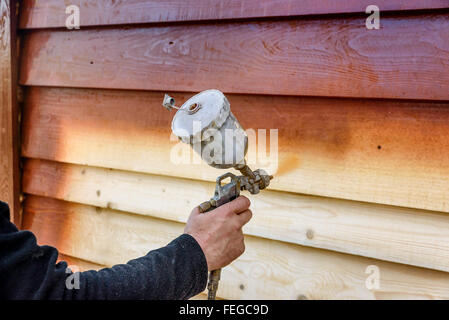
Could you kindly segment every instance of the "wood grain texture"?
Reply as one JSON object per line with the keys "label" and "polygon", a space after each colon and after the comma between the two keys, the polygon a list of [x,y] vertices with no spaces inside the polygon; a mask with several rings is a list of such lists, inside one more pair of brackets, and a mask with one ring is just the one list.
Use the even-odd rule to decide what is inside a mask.
{"label": "wood grain texture", "polygon": [[75,32],[67,31],[44,31],[30,32],[24,37],[20,79],[21,84],[29,85],[159,90],[196,91],[218,87],[222,92],[287,95],[449,100],[449,15],[444,13],[407,16],[395,15],[382,18],[381,30],[366,30],[365,17],[337,19],[333,18],[251,22],[216,23],[129,28],[80,30]]}
{"label": "wood grain texture", "polygon": [[[265,191],[256,196],[250,196],[252,204],[253,218],[244,228],[245,234],[307,246],[320,248],[445,271],[449,271],[449,216],[445,213],[438,213],[325,198],[314,197],[270,191]],[[100,207],[136,213],[153,217],[185,223],[192,208],[212,196],[215,184],[198,181],[114,170],[29,159],[24,166],[23,190],[27,193]]]}
{"label": "wood grain texture", "polygon": [[[449,168],[445,154],[449,154],[449,109],[447,103],[406,102],[400,101],[285,97],[228,95],[233,112],[245,129],[278,129],[278,159],[275,153],[269,155],[267,163],[249,161],[253,168],[263,166],[271,173],[276,172],[276,164],[280,164],[270,189],[439,211],[449,212]],[[169,159],[172,153],[178,158],[176,150],[191,152],[189,147],[170,140],[170,122],[173,115],[160,106],[163,92],[152,92],[39,88],[31,88],[26,96],[24,113],[22,151],[24,156],[94,166],[212,181],[225,172],[200,164],[177,164]],[[172,93],[179,102],[185,101],[191,94]],[[252,141],[249,148],[257,146]]]}
{"label": "wood grain texture", "polygon": [[17,42],[16,27],[17,23],[16,8],[16,1],[11,0],[0,0],[0,109],[0,200],[8,203],[11,211],[11,219],[20,229],[21,223],[21,212],[19,198],[20,189],[19,156],[18,145],[19,147],[18,122],[17,87],[18,80],[17,75]]}
{"label": "wood grain texture", "polygon": [[[229,266],[224,268],[218,293],[220,297],[234,299],[294,299],[301,297],[312,299],[415,299],[436,299],[449,297],[449,273],[435,271],[386,262],[257,238],[246,237],[246,252]],[[121,263],[145,254],[150,250],[163,246],[182,232],[182,224],[109,210],[64,202],[47,198],[29,197],[25,204],[24,227],[36,233],[39,243],[53,245],[65,254],[102,264],[111,264]],[[368,265],[377,265],[380,271],[380,290],[367,290],[365,283],[368,276],[365,272]]]}
{"label": "wood grain texture", "polygon": [[[206,20],[213,20],[289,16],[317,14],[364,12],[367,6],[372,4],[372,1],[364,0],[335,1],[331,0],[304,0],[300,1],[284,0],[248,0],[244,1],[236,0],[174,0],[168,1],[146,0],[128,0],[124,1],[106,0],[89,1],[85,0],[71,0],[70,4],[76,5],[80,8],[81,27],[90,26],[125,24]],[[44,1],[24,0],[22,4],[20,24],[20,28],[44,28],[65,27],[66,16],[65,9],[69,4],[61,0],[48,0]],[[397,1],[385,0],[377,0],[376,4],[382,12],[396,10],[436,9],[449,7],[447,0],[429,0],[421,1],[401,0]]]}

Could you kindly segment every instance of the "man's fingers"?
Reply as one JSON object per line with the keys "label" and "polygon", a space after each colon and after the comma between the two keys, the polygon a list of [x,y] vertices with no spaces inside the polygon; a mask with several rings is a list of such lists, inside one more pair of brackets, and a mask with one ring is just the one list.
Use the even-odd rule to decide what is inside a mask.
{"label": "man's fingers", "polygon": [[191,215],[197,215],[201,213],[200,210],[199,206],[195,207],[191,212]]}
{"label": "man's fingers", "polygon": [[[219,207],[213,210],[211,213],[216,214],[222,214],[227,216],[238,215],[247,210],[249,210],[248,209],[250,205],[250,201],[247,197],[243,196],[239,196],[238,198]],[[192,214],[197,214],[200,212],[199,211],[198,207],[197,207],[193,209]]]}
{"label": "man's fingers", "polygon": [[238,215],[237,214],[237,218],[241,226],[242,226],[249,222],[252,217],[252,211],[248,209]]}
{"label": "man's fingers", "polygon": [[228,210],[230,210],[232,213],[239,214],[242,212],[243,212],[248,209],[250,205],[250,201],[247,197],[243,196],[239,196],[238,198],[224,205],[225,206],[229,206],[225,209]]}

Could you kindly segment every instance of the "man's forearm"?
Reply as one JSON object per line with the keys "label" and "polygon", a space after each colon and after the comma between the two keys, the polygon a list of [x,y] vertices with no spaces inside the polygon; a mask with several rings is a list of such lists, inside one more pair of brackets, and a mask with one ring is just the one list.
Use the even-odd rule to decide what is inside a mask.
{"label": "man's forearm", "polygon": [[130,261],[126,264],[116,266],[98,271],[88,271],[80,274],[80,290],[72,290],[72,298],[79,299],[187,299],[205,290],[207,279],[207,264],[203,252],[194,238],[188,235],[182,235],[163,248],[152,251],[143,257]]}
{"label": "man's forearm", "polygon": [[132,260],[127,263],[98,271],[87,271],[79,274],[79,286],[72,288],[66,284],[67,280],[72,274],[67,272],[67,266],[65,262],[56,263],[59,254],[55,248],[48,246],[38,246],[34,235],[28,231],[19,231],[9,220],[9,209],[6,203],[0,202],[0,299],[186,299],[204,290],[207,282],[207,264],[206,259],[200,246],[192,236],[186,234],[182,235],[163,248],[149,252],[146,256]]}

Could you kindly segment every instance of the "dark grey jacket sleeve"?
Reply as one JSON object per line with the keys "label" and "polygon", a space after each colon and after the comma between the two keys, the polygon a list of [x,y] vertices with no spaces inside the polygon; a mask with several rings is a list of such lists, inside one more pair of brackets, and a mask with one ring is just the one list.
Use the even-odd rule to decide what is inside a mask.
{"label": "dark grey jacket sleeve", "polygon": [[201,248],[194,238],[185,234],[180,236],[164,247],[150,252],[144,256],[130,261],[126,264],[117,265],[97,271],[88,271],[74,274],[67,269],[67,263],[63,262],[56,263],[58,253],[55,248],[47,246],[38,246],[34,235],[28,231],[19,231],[9,220],[9,209],[6,203],[0,202],[0,299],[76,299],[80,300],[89,299],[187,299],[205,290],[207,279],[207,265],[205,257]]}

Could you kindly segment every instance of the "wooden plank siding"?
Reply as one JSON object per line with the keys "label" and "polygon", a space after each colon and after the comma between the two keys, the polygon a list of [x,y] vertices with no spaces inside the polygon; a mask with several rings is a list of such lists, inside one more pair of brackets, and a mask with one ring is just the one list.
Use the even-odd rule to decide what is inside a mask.
{"label": "wooden plank siding", "polygon": [[382,18],[382,29],[371,32],[365,27],[365,18],[356,17],[254,22],[205,23],[186,25],[144,26],[136,28],[114,28],[71,31],[47,31],[31,32],[25,35],[19,83],[26,85],[155,90],[199,91],[211,88],[220,88],[222,92],[261,94],[413,99],[449,100],[449,14],[429,14],[412,16],[390,16]]}
{"label": "wooden plank siding", "polygon": [[[434,299],[449,298],[449,277],[447,273],[389,263],[376,260],[288,244],[260,238],[246,237],[247,249],[243,256],[224,269],[218,293],[220,297],[228,299],[258,299],[262,297],[266,299],[297,299],[298,297],[310,299],[374,299],[393,299],[411,298]],[[25,203],[24,227],[36,233],[40,243],[56,246],[64,253],[101,264],[118,264],[147,253],[166,244],[183,231],[183,224],[130,214],[107,209],[103,209],[45,198],[30,196]],[[365,271],[368,265],[378,265],[381,275],[380,290],[368,290],[365,284],[366,276]]]}
{"label": "wooden plank siding", "polygon": [[[251,198],[254,216],[244,229],[245,234],[302,245],[342,252],[445,271],[449,271],[449,215],[445,213],[436,213],[396,207],[383,206],[279,192],[267,191]],[[185,223],[193,206],[211,197],[215,184],[184,179],[105,169],[86,166],[72,165],[42,160],[28,159],[25,164],[24,170],[23,189],[26,193],[128,212]]]}
{"label": "wooden plank siding", "polygon": [[[35,233],[39,243],[57,247],[61,260],[92,270],[125,262],[163,246],[181,234],[191,209],[212,196],[216,177],[224,173],[201,163],[178,164],[172,160],[184,154],[192,161],[191,148],[169,135],[173,114],[161,107],[164,92],[173,96],[179,105],[198,91],[215,88],[226,93],[233,113],[250,135],[249,165],[253,168],[263,167],[276,176],[268,189],[251,198],[254,218],[244,227],[246,252],[223,271],[218,296],[222,299],[449,299],[449,165],[446,158],[449,150],[449,2],[445,0],[377,1],[381,14],[380,30],[367,30],[365,24],[368,1],[214,0],[157,1],[151,0],[72,0],[81,10],[81,30],[65,30],[66,2],[54,0],[40,1],[21,1],[20,27],[22,35],[19,83],[25,87],[21,126],[22,188],[25,195],[23,227]],[[366,267],[374,265],[380,269],[380,289],[368,289]],[[263,146],[268,148],[268,162],[251,157]],[[267,129],[267,142],[254,135]],[[278,146],[270,145],[277,135]],[[204,293],[194,298],[204,299]]]}
{"label": "wooden plank siding", "polygon": [[[300,1],[270,0],[185,0],[167,1],[129,0],[125,1],[103,0],[90,1],[86,0],[71,0],[70,5],[77,5],[80,9],[81,27],[124,24],[128,25],[132,24],[187,21],[277,17],[346,13],[364,13],[366,8],[373,3],[367,0],[346,0],[342,1],[328,0],[304,0]],[[27,29],[65,27],[67,3],[59,0],[36,1],[32,0],[23,0],[20,28]],[[388,11],[430,9],[436,9],[449,8],[447,0],[401,0],[397,1],[385,0],[377,0],[376,4],[382,12]]]}
{"label": "wooden plank siding", "polygon": [[19,198],[20,192],[19,149],[19,110],[17,98],[17,85],[18,81],[17,68],[18,51],[16,26],[17,22],[16,8],[17,2],[8,0],[0,0],[0,20],[1,24],[0,37],[0,200],[9,203],[11,219],[19,228],[21,224],[21,211]]}
{"label": "wooden plank siding", "polygon": [[[232,110],[245,129],[278,129],[280,175],[272,182],[271,189],[440,211],[449,212],[449,168],[445,154],[449,154],[449,109],[447,103],[406,101],[339,99],[243,95],[228,95]],[[171,150],[179,142],[170,140],[170,122],[173,114],[161,107],[163,92],[123,91],[49,88],[33,88],[28,91],[25,100],[22,152],[24,156],[101,167],[213,181],[221,172],[204,164],[176,164],[170,161]],[[173,93],[179,101],[185,101],[191,94]],[[189,146],[180,146],[190,152]]]}

